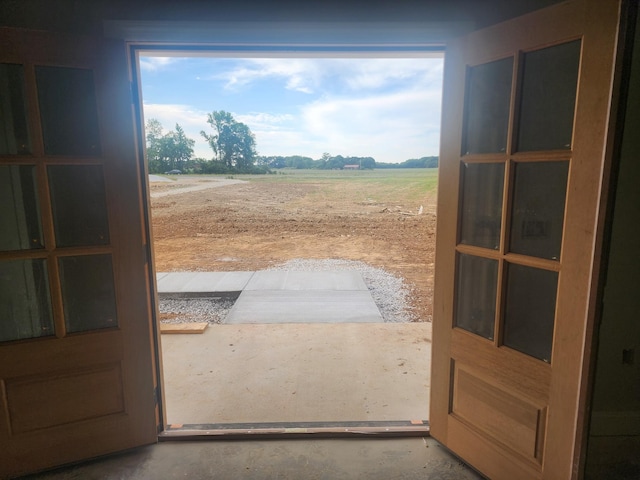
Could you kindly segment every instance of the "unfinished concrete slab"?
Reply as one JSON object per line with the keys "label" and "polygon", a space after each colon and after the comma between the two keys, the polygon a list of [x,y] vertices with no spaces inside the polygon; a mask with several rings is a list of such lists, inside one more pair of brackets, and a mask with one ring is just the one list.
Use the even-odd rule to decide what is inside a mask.
{"label": "unfinished concrete slab", "polygon": [[317,323],[382,323],[383,319],[369,291],[340,291],[306,290],[295,291],[285,290],[262,290],[248,291],[244,290],[239,296],[226,318],[224,323],[231,324]]}
{"label": "unfinished concrete slab", "polygon": [[156,281],[157,283],[163,278],[169,274],[168,272],[157,272],[156,275]]}
{"label": "unfinished concrete slab", "polygon": [[161,272],[156,275],[158,293],[163,294],[213,293],[220,295],[236,294],[244,289],[252,277],[255,272],[247,271],[242,271],[238,272]]}
{"label": "unfinished concrete slab", "polygon": [[201,335],[168,335],[162,337],[162,349],[167,420],[171,424],[355,421],[426,420],[429,410],[431,343],[431,323],[382,324],[328,324],[212,325]]}
{"label": "unfinished concrete slab", "polygon": [[253,275],[226,318],[225,323],[229,324],[252,323],[314,323],[318,322],[365,323],[375,323],[384,321],[360,273],[355,271],[319,271],[315,272],[285,271],[260,271]]}
{"label": "unfinished concrete slab", "polygon": [[316,271],[312,272],[306,271],[257,271],[251,278],[244,290],[248,291],[263,290],[287,290],[298,291],[302,290],[351,291],[367,291],[367,287],[360,273],[356,271]]}
{"label": "unfinished concrete slab", "polygon": [[39,475],[28,478],[55,480],[98,479],[109,480],[124,479],[137,480],[186,478],[190,480],[233,479],[261,480],[268,479],[360,479],[375,480],[406,479],[479,480],[481,477],[451,454],[432,438],[404,438],[400,439],[295,440],[190,442],[183,441],[159,444]]}

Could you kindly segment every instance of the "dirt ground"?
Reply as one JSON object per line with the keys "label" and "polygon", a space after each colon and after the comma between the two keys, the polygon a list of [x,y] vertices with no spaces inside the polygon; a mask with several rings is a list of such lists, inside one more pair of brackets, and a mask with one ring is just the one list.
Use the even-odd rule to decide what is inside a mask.
{"label": "dirt ground", "polygon": [[[422,212],[415,205],[387,204],[377,202],[365,197],[348,183],[333,186],[309,183],[265,182],[257,181],[181,193],[182,189],[199,185],[207,181],[196,177],[182,177],[172,183],[151,183],[151,201],[156,271],[255,271],[296,258],[357,260],[385,270],[403,278],[411,293],[414,311],[422,321],[430,321],[432,316],[433,270],[435,239],[435,193],[421,200]],[[157,198],[153,195],[170,190],[173,194]]]}

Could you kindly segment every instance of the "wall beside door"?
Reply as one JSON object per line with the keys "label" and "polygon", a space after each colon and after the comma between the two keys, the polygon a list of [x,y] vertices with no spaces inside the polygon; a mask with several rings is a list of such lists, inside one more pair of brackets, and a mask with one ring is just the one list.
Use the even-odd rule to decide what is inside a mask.
{"label": "wall beside door", "polygon": [[637,133],[640,129],[640,22],[636,21],[635,33],[620,155],[619,171],[615,188],[615,200],[601,322],[599,336],[591,425],[587,463],[587,478],[601,478],[607,465],[616,464],[615,478],[627,478],[625,473],[640,475],[640,360],[640,270],[640,137]]}

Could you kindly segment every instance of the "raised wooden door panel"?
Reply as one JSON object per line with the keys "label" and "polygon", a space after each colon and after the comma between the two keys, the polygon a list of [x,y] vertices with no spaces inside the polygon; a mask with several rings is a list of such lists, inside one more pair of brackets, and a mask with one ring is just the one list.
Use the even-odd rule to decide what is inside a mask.
{"label": "raised wooden door panel", "polygon": [[126,52],[123,44],[99,39],[4,28],[0,30],[0,110],[2,114],[0,149],[0,338],[0,477],[27,473],[156,441],[156,434],[151,329],[139,177],[134,138]]}
{"label": "raised wooden door panel", "polygon": [[436,255],[431,415],[431,434],[490,478],[570,478],[577,475],[584,386],[581,382],[589,359],[587,342],[592,326],[599,239],[601,224],[600,197],[607,156],[608,129],[619,16],[619,2],[576,0],[554,6],[467,36],[446,46]]}

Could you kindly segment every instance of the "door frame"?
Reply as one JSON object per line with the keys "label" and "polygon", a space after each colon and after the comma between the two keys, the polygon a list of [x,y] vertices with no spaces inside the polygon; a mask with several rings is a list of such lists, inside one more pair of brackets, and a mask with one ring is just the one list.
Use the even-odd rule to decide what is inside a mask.
{"label": "door frame", "polygon": [[363,436],[372,437],[423,436],[429,432],[429,423],[373,421],[367,422],[283,422],[264,424],[202,424],[197,426],[181,427],[168,425],[165,410],[161,339],[159,324],[158,299],[151,219],[148,173],[148,163],[145,157],[145,128],[142,104],[142,91],[139,58],[141,54],[156,53],[174,57],[203,56],[234,58],[329,58],[419,58],[444,57],[445,44],[408,44],[388,46],[383,44],[367,45],[324,45],[320,44],[306,45],[293,44],[281,45],[259,44],[246,46],[235,43],[222,46],[209,43],[146,42],[130,40],[126,43],[128,55],[137,151],[142,190],[147,255],[149,260],[148,279],[152,304],[155,376],[159,438],[163,440],[174,438],[218,438],[222,439],[251,437],[276,438],[327,437],[331,438]]}
{"label": "door frame", "polygon": [[[596,371],[600,340],[600,324],[603,319],[604,299],[610,253],[612,235],[614,227],[614,212],[625,128],[626,110],[631,79],[632,59],[637,34],[636,29],[640,12],[638,2],[633,0],[622,0],[618,30],[618,42],[612,88],[612,98],[610,110],[608,143],[606,148],[608,166],[605,170],[602,180],[602,193],[600,205],[601,218],[598,227],[596,250],[597,275],[595,279],[596,284],[592,302],[593,315],[592,322],[588,327],[585,344],[585,355],[589,362],[582,371],[580,396],[582,400],[578,418],[578,433],[576,441],[578,452],[573,463],[578,465],[578,479],[585,474],[590,433],[598,419],[593,418],[592,405],[596,387]],[[640,55],[640,51],[636,51],[635,56]]]}

